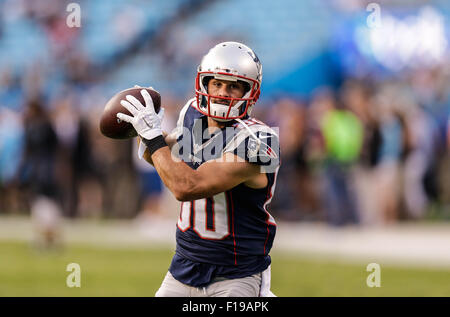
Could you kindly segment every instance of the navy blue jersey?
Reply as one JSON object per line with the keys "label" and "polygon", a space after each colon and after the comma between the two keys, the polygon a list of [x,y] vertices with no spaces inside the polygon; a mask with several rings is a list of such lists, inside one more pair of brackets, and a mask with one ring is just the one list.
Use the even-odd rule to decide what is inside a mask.
{"label": "navy blue jersey", "polygon": [[197,287],[208,285],[215,277],[236,278],[245,277],[265,270],[269,265],[271,260],[269,254],[276,233],[276,222],[266,209],[272,198],[276,183],[276,177],[279,166],[279,146],[278,137],[275,131],[256,119],[246,118],[240,122],[234,121],[227,126],[212,133],[208,131],[207,117],[196,110],[194,100],[190,100],[181,111],[177,126],[177,155],[192,168],[196,169],[204,162],[222,157],[225,152],[233,153],[240,159],[259,165],[262,173],[267,175],[268,183],[265,188],[255,189],[242,184],[211,197],[181,203],[176,235],[176,252],[169,270],[176,279],[186,284]]}

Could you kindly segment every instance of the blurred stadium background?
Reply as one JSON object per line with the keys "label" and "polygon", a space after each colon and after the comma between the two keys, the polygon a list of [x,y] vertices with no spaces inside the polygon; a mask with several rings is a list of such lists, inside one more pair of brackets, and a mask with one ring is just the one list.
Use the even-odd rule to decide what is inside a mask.
{"label": "blurred stadium background", "polygon": [[[81,9],[81,27],[67,27],[67,0],[0,0],[0,296],[152,296],[160,285],[173,253],[178,204],[162,185],[155,170],[137,159],[136,140],[114,141],[99,134],[98,121],[105,102],[116,92],[134,85],[151,86],[160,91],[166,112],[165,130],[173,129],[179,109],[193,94],[196,67],[207,50],[218,42],[231,40],[244,42],[255,50],[263,64],[263,82],[261,98],[253,113],[270,126],[280,128],[282,165],[270,211],[279,224],[273,250],[272,289],[279,296],[450,296],[450,2],[442,0],[380,1],[366,8],[373,1],[351,0],[284,1],[248,0],[145,0],[77,1]],[[78,262],[82,269],[82,288],[72,289],[65,286],[67,263]],[[381,264],[381,288],[368,288],[366,265],[373,262]],[[380,7],[380,21],[375,17]]]}

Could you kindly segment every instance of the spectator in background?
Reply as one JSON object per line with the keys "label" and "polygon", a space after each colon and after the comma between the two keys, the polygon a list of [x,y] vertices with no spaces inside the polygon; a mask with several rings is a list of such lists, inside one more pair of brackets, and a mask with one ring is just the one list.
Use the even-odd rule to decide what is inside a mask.
{"label": "spectator in background", "polygon": [[321,129],[325,142],[326,157],[324,163],[324,199],[327,221],[332,225],[339,226],[349,224],[355,224],[359,223],[359,218],[351,171],[353,165],[359,157],[363,138],[363,127],[361,121],[351,112],[344,108],[342,104],[330,92],[321,97],[328,105],[328,110],[324,115],[321,122]]}
{"label": "spectator in background", "polygon": [[327,221],[326,205],[323,198],[324,186],[324,182],[323,163],[326,157],[325,141],[321,126],[324,117],[329,110],[334,107],[334,100],[329,97],[331,93],[328,88],[321,88],[315,92],[305,112],[304,140],[302,141],[298,150],[297,161],[298,172],[303,176],[298,191],[302,190],[301,194],[297,193],[303,198],[302,202],[309,213],[306,217],[313,220]]}
{"label": "spectator in background", "polygon": [[410,104],[406,113],[406,122],[411,141],[410,150],[407,156],[403,167],[404,177],[404,196],[406,207],[407,217],[411,219],[422,219],[425,215],[431,198],[425,186],[427,177],[437,165],[436,149],[437,129],[435,122],[430,115],[421,107],[416,104]]}
{"label": "spectator in background", "polygon": [[102,216],[106,210],[103,210],[103,201],[104,195],[102,183],[105,177],[103,169],[99,168],[99,163],[94,161],[93,156],[93,148],[89,123],[84,117],[80,117],[77,128],[77,133],[74,146],[71,153],[71,172],[73,176],[72,195],[74,199],[73,206],[74,216],[83,217],[98,218]]}
{"label": "spectator in background", "polygon": [[381,137],[377,117],[377,113],[373,110],[372,101],[372,91],[374,88],[370,83],[353,79],[349,79],[344,82],[339,92],[341,100],[345,105],[361,122],[363,126],[363,137],[359,157],[352,170],[357,208],[359,210],[360,224],[365,225],[370,225],[379,224],[382,222],[380,213],[377,206],[377,197],[374,195],[376,183],[376,167],[378,163],[378,154],[381,142]]}
{"label": "spectator in background", "polygon": [[25,146],[24,159],[22,165],[22,173],[23,180],[27,185],[31,192],[32,197],[43,195],[57,201],[59,197],[58,189],[55,178],[55,162],[58,145],[58,141],[57,136],[50,120],[49,114],[42,104],[40,100],[35,99],[28,102],[25,111],[24,120]]}
{"label": "spectator in background", "polygon": [[[78,122],[79,118],[75,108],[72,104],[72,98],[69,90],[63,90],[65,97],[59,97],[53,102],[52,121],[59,144],[56,160],[56,175],[59,186],[64,215],[68,217],[74,217],[76,214],[76,196],[74,193],[75,179],[80,172],[76,170],[72,170],[72,167],[84,163],[84,156],[79,160],[73,160],[73,155],[77,140],[78,128],[79,130]],[[86,158],[89,153],[85,152]]]}
{"label": "spectator in background", "polygon": [[[411,94],[420,106],[421,117],[423,117],[418,123],[422,125],[426,130],[422,132],[412,124],[411,126],[414,144],[419,146],[422,149],[424,161],[427,166],[422,175],[423,177],[421,186],[423,186],[422,193],[426,195],[425,206],[426,210],[418,213],[419,217],[427,211],[434,216],[442,217],[444,211],[448,215],[450,204],[450,162],[446,136],[447,130],[447,119],[450,114],[450,66],[448,59],[431,67],[421,67],[412,72],[406,82],[411,89]],[[411,158],[415,157],[414,161],[418,161],[418,151],[414,148]],[[421,140],[426,136],[419,137],[420,134],[428,134],[428,142]],[[410,196],[408,205],[412,203],[412,194]],[[404,189],[411,192],[411,188]]]}
{"label": "spectator in background", "polygon": [[58,148],[58,142],[56,134],[50,120],[49,114],[42,104],[41,99],[34,99],[29,101],[26,107],[24,119],[25,136],[25,148],[21,171],[22,171],[22,180],[28,190],[31,206],[31,213],[37,236],[35,242],[40,247],[50,247],[54,246],[59,242],[60,234],[59,230],[61,213],[60,200],[60,193],[57,184],[55,174],[55,168],[56,156]]}
{"label": "spectator in background", "polygon": [[102,215],[102,199],[101,172],[103,171],[94,164],[92,153],[92,143],[89,122],[82,115],[79,106],[79,99],[75,90],[66,88],[63,93],[54,100],[52,114],[53,124],[60,144],[57,159],[57,180],[61,191],[64,213],[66,217],[98,217]]}
{"label": "spectator in background", "polygon": [[[101,216],[115,218],[131,218],[136,216],[139,210],[139,186],[135,168],[132,157],[135,153],[132,150],[135,139],[120,140],[122,141],[109,139],[100,134],[98,127],[98,121],[89,122],[89,132],[92,143],[92,153],[94,161],[95,170],[99,172],[102,178],[101,189],[103,209]],[[90,181],[80,188],[80,205],[87,207],[92,206],[91,201],[93,192],[98,192],[96,180],[91,178]],[[96,199],[100,193],[95,195]]]}
{"label": "spectator in background", "polygon": [[[406,146],[405,142],[407,139],[407,131],[402,119],[400,111],[400,100],[390,90],[385,92],[383,88],[374,99],[372,105],[377,114],[377,118],[380,135],[380,142],[376,157],[377,164],[373,170],[372,187],[372,200],[376,207],[377,217],[377,222],[387,224],[396,222],[399,218],[399,213],[401,189],[401,165]],[[387,84],[385,88],[390,87]]]}
{"label": "spectator in background", "polygon": [[316,125],[317,131],[310,125],[315,123],[308,115],[309,111],[305,105],[298,103],[297,120],[292,122],[298,127],[294,130],[296,134],[295,139],[296,141],[293,156],[295,163],[295,173],[289,176],[295,179],[295,183],[296,189],[294,193],[295,202],[301,216],[300,220],[305,221],[314,221],[323,220],[324,217],[321,203],[319,183],[317,175],[317,155],[323,155],[324,143],[320,131],[320,124]]}
{"label": "spectator in background", "polygon": [[301,220],[303,211],[302,202],[299,196],[299,191],[300,183],[304,180],[298,177],[297,156],[303,138],[304,122],[302,114],[302,108],[299,103],[292,99],[284,98],[275,103],[275,105],[271,111],[271,125],[279,128],[281,155],[281,159],[283,162],[283,168],[279,170],[276,194],[272,202],[272,207],[276,212],[277,217],[286,220]]}

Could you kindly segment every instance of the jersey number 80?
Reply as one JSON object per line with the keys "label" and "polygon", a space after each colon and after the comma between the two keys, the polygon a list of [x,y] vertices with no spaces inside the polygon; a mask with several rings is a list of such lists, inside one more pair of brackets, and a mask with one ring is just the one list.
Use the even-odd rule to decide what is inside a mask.
{"label": "jersey number 80", "polygon": [[180,230],[184,232],[191,227],[191,211],[193,214],[193,231],[197,233],[198,236],[204,239],[215,240],[221,240],[225,238],[230,234],[229,227],[228,205],[225,193],[220,193],[212,197],[200,199],[188,202],[182,202],[180,216],[177,225]]}

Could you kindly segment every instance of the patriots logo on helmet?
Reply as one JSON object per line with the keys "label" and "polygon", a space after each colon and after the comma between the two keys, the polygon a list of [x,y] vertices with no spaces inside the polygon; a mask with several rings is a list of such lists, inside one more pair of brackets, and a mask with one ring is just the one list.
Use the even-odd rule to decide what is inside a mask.
{"label": "patriots logo on helmet", "polygon": [[247,51],[247,52],[251,57],[255,63],[258,70],[258,73],[262,74],[261,73],[262,65],[258,57],[255,52],[251,51]]}

